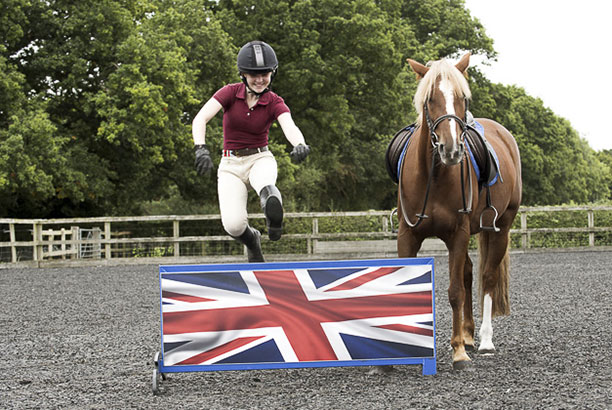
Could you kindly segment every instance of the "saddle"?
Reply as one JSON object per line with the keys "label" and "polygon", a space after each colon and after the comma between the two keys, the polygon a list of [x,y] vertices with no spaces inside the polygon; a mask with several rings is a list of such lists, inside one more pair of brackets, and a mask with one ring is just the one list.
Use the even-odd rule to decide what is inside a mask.
{"label": "saddle", "polygon": [[498,176],[501,181],[501,175],[499,172],[499,162],[496,154],[493,148],[484,136],[484,129],[481,124],[474,120],[473,122],[467,124],[467,132],[465,140],[469,155],[476,174],[480,190],[484,186],[490,187],[497,182]]}
{"label": "saddle", "polygon": [[405,153],[410,138],[416,129],[416,122],[403,128],[396,133],[388,145],[385,156],[385,162],[387,171],[390,177],[395,183],[399,183],[399,169],[401,165],[401,160]]}
{"label": "saddle", "polygon": [[[465,140],[470,159],[476,174],[480,190],[484,185],[489,187],[497,182],[498,176],[501,181],[501,175],[499,172],[499,162],[496,154],[493,148],[488,142],[484,136],[484,129],[482,125],[476,121],[470,116],[471,121],[468,122],[467,133]],[[402,160],[408,145],[410,139],[417,127],[415,122],[399,130],[391,140],[387,148],[385,156],[385,162],[387,171],[393,182],[399,183],[399,174]]]}
{"label": "saddle", "polygon": [[[467,114],[465,144],[478,181],[479,189],[486,188],[486,206],[482,211],[480,217],[480,230],[497,232],[501,230],[495,225],[499,213],[492,203],[489,188],[499,180],[503,182],[499,169],[499,161],[495,152],[484,136],[484,127],[474,119],[469,111]],[[403,128],[394,135],[387,148],[385,156],[386,169],[390,177],[395,183],[399,183],[399,178],[402,162],[411,138],[417,127],[414,123]],[[427,194],[429,190],[429,182],[422,213],[416,215],[420,218],[417,223],[412,226],[408,220],[409,226],[414,227],[423,219],[427,217],[424,213],[427,202]],[[483,217],[486,213],[493,213],[491,226],[483,225]],[[471,204],[466,208],[464,196],[464,209],[458,212],[471,212]]]}

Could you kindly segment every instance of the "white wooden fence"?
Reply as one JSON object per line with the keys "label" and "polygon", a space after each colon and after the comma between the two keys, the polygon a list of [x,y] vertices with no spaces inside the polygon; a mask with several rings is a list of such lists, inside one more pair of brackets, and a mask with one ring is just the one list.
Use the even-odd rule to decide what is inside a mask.
{"label": "white wooden fence", "polygon": [[[75,218],[55,219],[0,219],[0,267],[25,266],[47,266],[71,264],[198,263],[246,261],[244,248],[221,231],[220,215],[169,215],[163,216]],[[391,226],[398,221],[390,221],[390,211],[368,211],[363,212],[340,212],[286,213],[285,224],[287,228],[282,241],[272,243],[262,235],[266,260],[337,259],[396,257],[396,235]],[[532,251],[552,247],[546,244],[548,238],[557,236],[574,237],[571,247],[587,250],[612,250],[612,206],[577,206],[573,207],[524,207],[520,209],[520,227],[511,230],[513,251]],[[528,219],[538,215],[565,214],[575,212],[585,216],[579,226],[564,226],[567,222],[545,227],[528,227]],[[361,218],[369,221],[369,228],[354,232],[342,228],[330,229],[331,222]],[[420,254],[439,254],[447,252],[440,240],[431,238],[426,241]],[[263,223],[263,214],[251,215],[251,221]],[[300,229],[293,229],[291,221],[302,221]],[[198,230],[196,224],[208,225]],[[324,221],[327,228],[319,230]]]}

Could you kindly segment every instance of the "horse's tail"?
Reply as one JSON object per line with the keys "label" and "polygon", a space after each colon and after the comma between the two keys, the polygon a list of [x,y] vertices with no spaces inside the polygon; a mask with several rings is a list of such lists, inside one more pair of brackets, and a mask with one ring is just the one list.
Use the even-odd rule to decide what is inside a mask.
{"label": "horse's tail", "polygon": [[[490,272],[495,283],[491,293],[492,303],[492,317],[506,315],[510,315],[510,307],[508,291],[509,289],[509,270],[510,265],[509,248],[509,231],[506,248],[503,250],[504,254],[498,267],[496,272]],[[480,232],[478,236],[479,246],[479,295],[481,312],[482,312],[484,297],[484,284],[485,266],[486,260],[491,251],[490,247],[495,245],[496,240],[491,232]]]}

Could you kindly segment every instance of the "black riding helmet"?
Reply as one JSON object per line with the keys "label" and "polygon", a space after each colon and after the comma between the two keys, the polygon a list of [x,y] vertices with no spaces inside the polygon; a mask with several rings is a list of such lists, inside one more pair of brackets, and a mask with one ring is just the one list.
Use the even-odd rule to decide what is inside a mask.
{"label": "black riding helmet", "polygon": [[249,87],[244,73],[251,74],[258,74],[272,72],[270,84],[277,72],[278,65],[278,61],[275,53],[272,47],[263,41],[251,41],[243,46],[238,53],[237,62],[237,66],[242,80],[250,91],[259,96],[268,91],[269,91],[269,87],[260,93],[256,93]]}

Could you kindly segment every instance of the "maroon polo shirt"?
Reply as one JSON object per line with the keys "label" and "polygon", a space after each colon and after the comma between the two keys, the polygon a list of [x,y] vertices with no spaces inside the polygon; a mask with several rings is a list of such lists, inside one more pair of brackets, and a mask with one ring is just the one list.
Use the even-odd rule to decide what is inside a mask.
{"label": "maroon polo shirt", "polygon": [[223,149],[232,150],[262,147],[268,145],[268,135],[271,124],[283,113],[290,111],[282,98],[272,91],[267,92],[261,96],[255,106],[249,109],[246,100],[246,87],[244,83],[235,83],[224,86],[212,96],[222,105],[224,111],[223,120]]}

